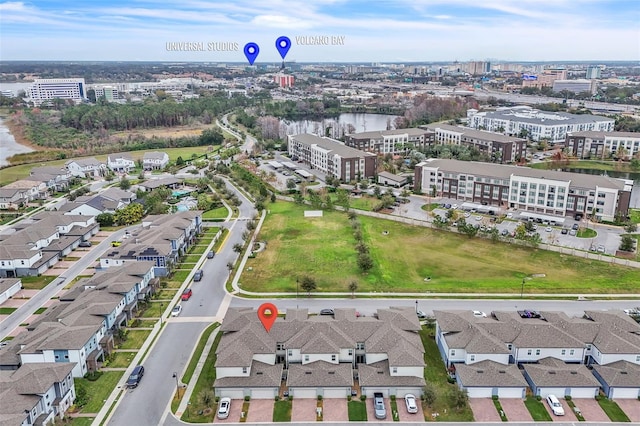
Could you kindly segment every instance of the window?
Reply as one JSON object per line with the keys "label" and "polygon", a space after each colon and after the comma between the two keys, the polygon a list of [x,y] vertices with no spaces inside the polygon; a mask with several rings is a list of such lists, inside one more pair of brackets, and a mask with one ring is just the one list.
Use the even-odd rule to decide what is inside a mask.
{"label": "window", "polygon": [[528,348],[527,355],[532,355],[532,351],[533,350],[529,349]]}
{"label": "window", "polygon": [[574,355],[574,351],[575,353],[574,349],[572,349],[569,351],[569,355]]}
{"label": "window", "polygon": [[247,373],[247,367],[243,367],[242,369],[242,373],[245,374]]}
{"label": "window", "polygon": [[332,361],[336,361],[336,355],[331,355],[331,359]]}
{"label": "window", "polygon": [[397,367],[393,367],[392,369],[392,373],[395,374],[397,373]]}
{"label": "window", "polygon": [[450,352],[451,356],[455,356],[456,351],[454,350],[456,349],[451,349]]}
{"label": "window", "polygon": [[566,350],[564,349],[561,350],[561,355],[565,355],[566,354]]}
{"label": "window", "polygon": [[348,355],[351,356],[353,355],[353,350],[351,349],[348,350]]}
{"label": "window", "polygon": [[540,355],[540,351],[541,353],[540,349],[536,349],[536,355]]}
{"label": "window", "polygon": [[475,355],[470,355],[470,361],[473,361],[471,362],[475,361]]}
{"label": "window", "polygon": [[309,355],[305,355],[304,357],[304,361],[307,362],[309,361]]}
{"label": "window", "polygon": [[292,351],[290,348],[288,351],[288,356],[292,356]]}

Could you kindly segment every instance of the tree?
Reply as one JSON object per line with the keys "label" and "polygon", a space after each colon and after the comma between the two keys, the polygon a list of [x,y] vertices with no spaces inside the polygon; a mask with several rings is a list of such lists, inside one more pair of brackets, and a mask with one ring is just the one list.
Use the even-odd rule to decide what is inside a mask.
{"label": "tree", "polygon": [[207,195],[205,194],[199,194],[197,198],[197,206],[198,210],[207,210],[210,208],[210,204],[211,204]]}
{"label": "tree", "polygon": [[222,133],[216,129],[206,129],[201,134],[198,141],[198,145],[204,146],[207,145],[220,145],[224,142],[224,137]]}
{"label": "tree", "polygon": [[631,235],[625,234],[626,235],[622,235],[621,242],[619,248],[620,251],[633,252],[634,248],[634,239]]}
{"label": "tree", "polygon": [[634,233],[637,231],[638,227],[636,223],[629,222],[629,223],[625,225],[625,228],[624,228],[627,233]]}
{"label": "tree", "polygon": [[365,273],[372,269],[374,265],[373,264],[373,260],[369,254],[364,252],[362,252],[358,254],[358,258],[357,260],[358,266],[363,273]]}
{"label": "tree", "polygon": [[242,245],[238,243],[235,243],[233,247],[233,251],[234,251],[238,253],[240,253],[242,250]]}
{"label": "tree", "polygon": [[459,410],[465,407],[468,403],[468,399],[469,399],[467,391],[461,389],[457,387],[453,387],[449,392],[448,398],[452,405]]}
{"label": "tree", "polygon": [[308,296],[310,296],[311,291],[312,291],[316,290],[317,286],[314,278],[313,278],[309,276],[304,276],[301,281],[300,285],[303,290],[306,291]]}
{"label": "tree", "polygon": [[115,221],[114,220],[114,215],[110,213],[102,213],[96,216],[96,221],[99,225],[101,227],[106,227],[113,226]]}
{"label": "tree", "polygon": [[234,266],[235,265],[231,262],[227,262],[226,267],[227,265],[227,269],[231,272],[233,270]]}
{"label": "tree", "polygon": [[177,166],[181,166],[184,165],[185,161],[184,160],[181,156],[178,156],[176,160],[176,164]]}
{"label": "tree", "polygon": [[437,398],[437,394],[433,385],[429,382],[427,382],[423,390],[424,399],[427,405],[430,406],[435,402]]}
{"label": "tree", "polygon": [[294,179],[288,179],[286,183],[286,188],[290,190],[295,189],[296,185]]}
{"label": "tree", "polygon": [[200,403],[205,406],[209,408],[211,407],[211,403],[214,401],[215,397],[213,391],[209,389],[204,389],[206,390],[201,391],[198,397]]}
{"label": "tree", "polygon": [[356,281],[352,281],[349,285],[349,290],[351,293],[353,299],[355,296],[355,291],[356,291],[358,287],[358,283]]}
{"label": "tree", "polygon": [[143,206],[137,203],[133,203],[128,205],[125,207],[116,211],[114,215],[114,220],[116,224],[121,225],[130,225],[137,222],[141,220],[144,214]]}
{"label": "tree", "polygon": [[126,177],[122,177],[119,184],[120,189],[125,190],[127,190],[131,188],[131,182]]}

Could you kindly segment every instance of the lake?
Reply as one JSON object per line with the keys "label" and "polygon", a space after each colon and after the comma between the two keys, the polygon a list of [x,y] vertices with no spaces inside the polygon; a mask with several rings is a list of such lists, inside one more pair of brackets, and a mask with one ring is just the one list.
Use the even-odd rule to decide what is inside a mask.
{"label": "lake", "polygon": [[23,145],[18,144],[15,140],[14,136],[10,132],[6,125],[5,126],[4,121],[0,116],[0,167],[8,166],[10,164],[7,159],[15,154],[31,152],[33,149]]}
{"label": "lake", "polygon": [[[629,172],[611,171],[607,171],[606,175],[610,177],[633,180],[634,184],[630,201],[630,207],[635,208],[640,208],[640,172]],[[603,175],[606,173],[601,170],[576,168],[572,168],[570,169],[562,169],[562,171],[586,174],[597,175]]]}
{"label": "lake", "polygon": [[307,120],[291,121],[281,120],[286,127],[286,134],[298,134],[302,133],[325,134],[324,129],[330,128],[329,136],[337,139],[341,138],[347,133],[349,133],[349,125],[353,126],[355,133],[367,131],[387,130],[389,128],[394,129],[394,121],[397,116],[393,115],[362,113],[341,113],[338,118],[329,118],[318,121],[312,120]]}

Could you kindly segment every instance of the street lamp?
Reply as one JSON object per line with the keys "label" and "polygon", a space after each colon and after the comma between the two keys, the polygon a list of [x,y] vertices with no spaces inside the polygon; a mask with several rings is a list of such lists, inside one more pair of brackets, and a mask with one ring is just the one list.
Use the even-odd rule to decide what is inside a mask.
{"label": "street lamp", "polygon": [[418,300],[415,301],[416,307],[416,315],[418,311]]}
{"label": "street lamp", "polygon": [[521,298],[523,298],[523,294],[525,281],[525,278],[522,279],[521,294]]}
{"label": "street lamp", "polygon": [[160,324],[162,327],[162,323],[163,319],[162,317],[163,311],[163,302],[160,302]]}
{"label": "street lamp", "polygon": [[296,278],[296,299],[300,298],[299,297],[299,280],[297,276]]}
{"label": "street lamp", "polygon": [[176,384],[176,389],[177,397],[179,400],[180,396],[179,387],[178,376],[176,372],[173,373],[173,378],[175,378]]}

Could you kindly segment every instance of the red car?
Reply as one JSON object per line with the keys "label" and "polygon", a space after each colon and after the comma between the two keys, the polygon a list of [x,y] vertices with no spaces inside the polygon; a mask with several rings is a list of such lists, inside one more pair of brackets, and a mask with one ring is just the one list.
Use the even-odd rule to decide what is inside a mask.
{"label": "red car", "polygon": [[190,298],[192,295],[192,290],[189,288],[188,288],[184,290],[181,296],[181,300],[185,301],[190,299]]}

